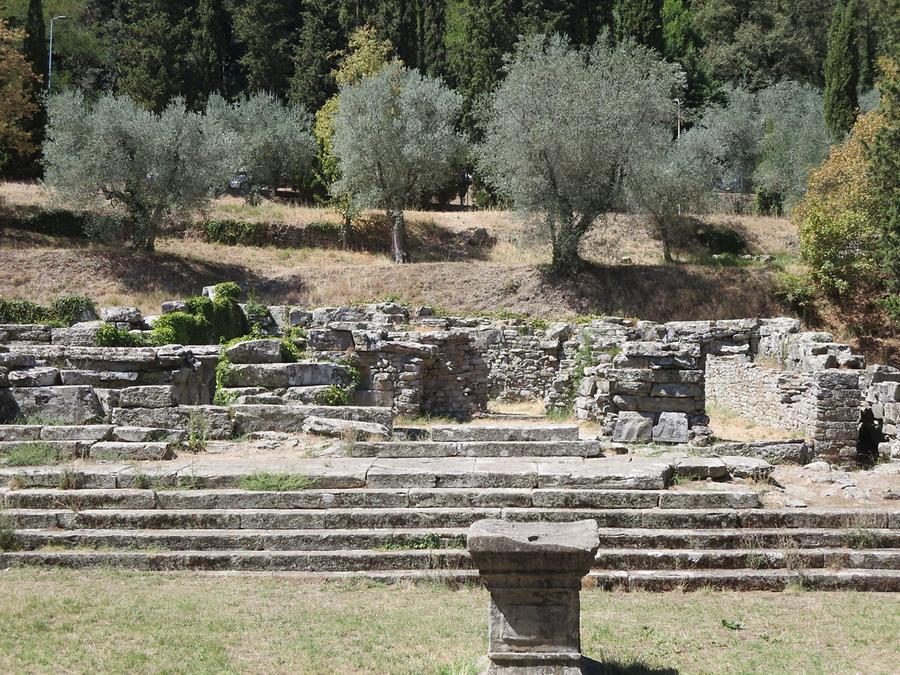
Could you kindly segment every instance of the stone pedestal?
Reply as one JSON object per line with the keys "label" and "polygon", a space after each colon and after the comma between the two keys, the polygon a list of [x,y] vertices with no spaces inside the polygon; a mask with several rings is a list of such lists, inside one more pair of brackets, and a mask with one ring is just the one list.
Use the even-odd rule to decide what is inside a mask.
{"label": "stone pedestal", "polygon": [[590,571],[599,543],[596,521],[589,520],[567,523],[521,523],[498,520],[481,520],[469,528],[467,548],[490,595],[488,674],[517,675],[579,674],[588,672],[589,668],[581,653],[580,636],[580,598],[581,579]]}

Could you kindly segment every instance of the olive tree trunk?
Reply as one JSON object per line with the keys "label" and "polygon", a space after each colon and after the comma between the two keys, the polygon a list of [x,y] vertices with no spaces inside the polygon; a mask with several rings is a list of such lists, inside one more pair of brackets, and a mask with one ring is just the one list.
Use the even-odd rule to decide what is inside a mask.
{"label": "olive tree trunk", "polygon": [[406,232],[404,214],[402,209],[392,209],[387,212],[392,222],[391,247],[391,254],[395,263],[405,263],[409,262],[409,256],[406,245]]}

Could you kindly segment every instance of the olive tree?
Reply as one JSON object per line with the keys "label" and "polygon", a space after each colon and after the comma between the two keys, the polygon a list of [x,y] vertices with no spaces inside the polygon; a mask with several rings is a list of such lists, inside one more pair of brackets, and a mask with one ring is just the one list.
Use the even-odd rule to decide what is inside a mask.
{"label": "olive tree", "polygon": [[185,217],[207,204],[216,189],[223,185],[234,165],[234,140],[201,114],[188,111],[182,100],[176,99],[159,114],[143,109],[127,96],[101,95],[95,102],[88,102],[81,93],[67,92],[51,98],[49,126],[44,150],[45,180],[64,200],[92,211],[113,216],[92,218],[89,234],[107,241],[128,241],[138,250],[152,251],[157,235],[166,223],[179,217]]}
{"label": "olive tree", "polygon": [[316,147],[310,129],[312,118],[302,106],[285,104],[273,94],[260,92],[242,98],[231,104],[218,95],[211,96],[207,106],[207,114],[212,121],[221,126],[224,132],[237,138],[237,163],[232,169],[240,169],[247,175],[250,199],[255,199],[261,189],[268,187],[272,197],[277,196],[277,189],[285,176],[297,176],[309,169],[315,156]]}
{"label": "olive tree", "polygon": [[455,128],[463,106],[460,95],[449,89],[439,80],[406,68],[395,62],[359,82],[341,87],[334,121],[333,154],[339,161],[340,178],[330,187],[333,195],[349,193],[354,201],[364,208],[384,208],[392,221],[391,253],[395,262],[407,262],[409,258],[405,240],[404,209],[417,198],[444,185],[448,174],[456,170],[465,148],[463,136]]}
{"label": "olive tree", "polygon": [[535,35],[520,42],[505,66],[506,77],[489,99],[484,115],[485,138],[477,153],[478,166],[485,178],[538,226],[539,232],[549,238],[552,248],[552,269],[558,274],[572,274],[582,266],[578,244],[597,218],[609,212],[621,199],[624,178],[640,145],[659,128],[668,127],[675,118],[673,96],[683,84],[683,75],[677,66],[663,62],[655,52],[628,40],[612,47],[602,37],[593,47],[575,48],[564,37]]}
{"label": "olive tree", "polygon": [[760,120],[756,97],[750,92],[742,88],[732,87],[725,92],[725,104],[710,104],[703,110],[701,119],[697,126],[704,130],[720,144],[722,149],[721,164],[721,181],[724,186],[733,187],[742,192],[751,187],[753,175],[758,159],[761,130]]}
{"label": "olive tree", "polygon": [[760,160],[753,175],[756,185],[774,194],[791,206],[802,197],[806,189],[811,170],[819,166],[827,157],[830,144],[829,134],[825,122],[822,93],[812,86],[791,81],[783,81],[759,91],[757,95],[761,134],[759,145]]}
{"label": "olive tree", "polygon": [[702,129],[692,128],[673,141],[668,130],[661,130],[645,139],[635,154],[633,163],[624,178],[630,205],[638,212],[647,216],[655,234],[661,240],[665,261],[672,262],[671,250],[683,212],[697,212],[703,210],[712,196],[720,174],[719,158],[721,154],[721,146],[717,140]]}

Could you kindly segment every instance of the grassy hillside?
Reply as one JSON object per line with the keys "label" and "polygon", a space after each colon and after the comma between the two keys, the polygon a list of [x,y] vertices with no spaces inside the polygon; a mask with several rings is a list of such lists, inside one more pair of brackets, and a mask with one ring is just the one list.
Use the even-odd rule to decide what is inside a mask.
{"label": "grassy hillside", "polygon": [[[709,215],[704,222],[736,230],[747,240],[749,253],[774,257],[768,262],[713,258],[697,241],[684,243],[677,264],[663,265],[661,247],[637,219],[621,215],[595,227],[585,240],[582,253],[591,263],[588,269],[570,281],[553,278],[543,271],[551,253],[512,212],[409,212],[413,264],[392,265],[386,251],[388,225],[378,213],[365,216],[357,238],[361,250],[343,251],[337,248],[280,248],[273,246],[232,246],[205,241],[199,232],[190,228],[160,239],[153,255],[137,254],[128,249],[9,228],[0,236],[0,297],[16,297],[44,302],[64,294],[85,293],[104,305],[133,304],[148,313],[157,313],[160,301],[194,294],[204,285],[228,279],[236,280],[265,302],[332,305],[391,298],[457,313],[513,312],[553,319],[589,314],[610,314],[658,321],[790,315],[775,297],[774,284],[780,269],[797,269],[797,232],[787,219]],[[328,210],[268,202],[254,208],[233,197],[215,202],[207,217],[273,223],[282,228],[319,228],[338,219]],[[43,209],[52,199],[35,186],[9,183],[0,185],[0,200],[7,209]],[[497,240],[492,246],[467,245],[479,227]],[[840,317],[830,316],[824,324],[845,339]],[[873,357],[882,358],[884,345],[864,345]]]}

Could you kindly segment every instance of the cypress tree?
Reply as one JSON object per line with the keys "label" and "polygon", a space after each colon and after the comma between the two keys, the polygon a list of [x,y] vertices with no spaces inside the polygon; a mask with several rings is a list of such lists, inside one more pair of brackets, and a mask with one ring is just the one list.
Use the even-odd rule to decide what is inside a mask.
{"label": "cypress tree", "polygon": [[859,74],[857,26],[857,0],[850,0],[846,4],[839,1],[834,10],[828,36],[828,45],[824,68],[825,72],[824,115],[826,124],[834,140],[840,140],[852,128],[858,109],[857,91]]}
{"label": "cypress tree", "polygon": [[900,293],[900,48],[895,47],[893,57],[883,61],[885,71],[878,85],[881,95],[882,113],[884,121],[867,153],[869,175],[875,198],[875,217],[881,233],[880,243],[881,262],[889,288],[895,293]]}
{"label": "cypress tree", "polygon": [[369,19],[375,27],[381,39],[390,41],[395,48],[400,59],[410,67],[421,67],[418,60],[419,50],[419,42],[417,33],[418,19],[418,0],[381,0]]}
{"label": "cypress tree", "polygon": [[282,97],[287,94],[293,71],[293,56],[295,42],[300,25],[302,7],[300,0],[247,0],[241,3],[235,3],[233,13],[233,29],[236,42],[242,47],[243,51],[240,61],[250,92],[260,91],[273,92]]}
{"label": "cypress tree", "polygon": [[418,0],[417,24],[418,44],[417,67],[424,73],[433,77],[439,77],[445,75],[447,64],[447,56],[444,40],[446,29],[446,0]]}
{"label": "cypress tree", "polygon": [[639,43],[663,53],[664,48],[662,18],[662,0],[616,0],[614,11],[616,37],[619,41],[629,36]]}
{"label": "cypress tree", "polygon": [[31,117],[23,121],[23,129],[29,133],[31,142],[34,148],[33,152],[27,155],[14,157],[11,162],[14,171],[22,177],[35,177],[41,174],[40,162],[47,118],[44,95],[47,84],[48,64],[48,48],[44,14],[41,0],[29,0],[25,27],[25,37],[23,43],[23,54],[37,77],[34,81],[31,96],[36,108]]}
{"label": "cypress tree", "polygon": [[219,93],[227,97],[229,93],[228,75],[229,71],[230,21],[222,0],[200,0],[197,4],[196,15],[192,37],[192,46],[190,55],[191,69],[191,76],[194,81],[195,96],[198,102],[204,102],[211,93]]}
{"label": "cypress tree", "polygon": [[322,107],[326,100],[337,92],[337,88],[332,72],[336,66],[338,52],[346,47],[346,40],[339,26],[339,8],[333,0],[305,0],[303,6],[302,25],[294,55],[294,74],[291,80],[290,97],[292,101],[304,106],[308,111],[315,111]]}

